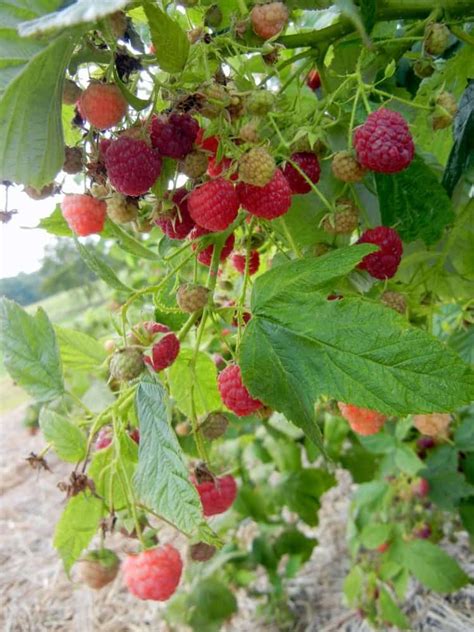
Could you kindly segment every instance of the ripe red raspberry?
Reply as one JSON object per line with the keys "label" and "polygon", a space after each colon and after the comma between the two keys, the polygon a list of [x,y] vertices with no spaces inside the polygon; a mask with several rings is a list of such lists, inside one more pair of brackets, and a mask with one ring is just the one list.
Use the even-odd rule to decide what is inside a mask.
{"label": "ripe red raspberry", "polygon": [[239,201],[234,186],[228,181],[222,178],[218,178],[205,183],[191,192],[188,199],[188,207],[191,217],[198,225],[211,231],[219,231],[224,230],[233,222],[237,215],[239,207]]}
{"label": "ripe red raspberry", "polygon": [[428,480],[424,479],[425,478],[421,478],[414,484],[413,489],[415,495],[422,498],[427,496],[429,494],[430,486]]}
{"label": "ripe red raspberry", "polygon": [[284,214],[288,211],[291,205],[291,190],[287,180],[280,169],[276,169],[272,178],[267,185],[260,187],[244,183],[239,183],[237,187],[237,192],[242,206],[250,213],[259,217],[271,220]]}
{"label": "ripe red raspberry", "polygon": [[356,129],[354,135],[354,147],[357,153],[359,163],[364,167],[380,173],[393,173],[401,171],[407,167],[413,159],[415,150],[413,140],[408,125],[400,113],[382,108],[368,115],[364,124]]}
{"label": "ripe red raspberry", "polygon": [[153,117],[151,125],[151,138],[153,146],[157,149],[162,156],[178,159],[183,159],[192,149],[199,130],[199,125],[197,121],[188,114],[181,114],[173,113],[166,117],[162,116],[158,117]]}
{"label": "ripe red raspberry", "polygon": [[321,86],[321,80],[319,72],[315,69],[312,69],[308,74],[306,80],[306,85],[313,91],[317,89]]}
{"label": "ripe red raspberry", "polygon": [[[231,258],[232,263],[234,267],[239,273],[244,274],[246,265],[246,254],[242,254],[234,253]],[[251,251],[250,253],[248,269],[250,276],[256,273],[259,267],[260,259],[258,251]]]}
{"label": "ripe red raspberry", "polygon": [[101,428],[97,435],[95,443],[95,449],[100,450],[107,448],[112,442],[112,429],[110,426],[106,426]]}
{"label": "ripe red raspberry", "polygon": [[170,544],[164,546],[146,550],[136,555],[129,555],[122,565],[124,580],[130,592],[140,599],[145,600],[165,601],[173,595],[179,584],[183,567],[182,559],[178,551]]}
{"label": "ripe red raspberry", "polygon": [[[313,184],[318,183],[320,176],[320,166],[316,154],[309,152],[296,152],[291,155],[291,161],[297,164]],[[304,194],[311,191],[311,186],[302,174],[291,164],[287,163],[283,171],[283,173],[288,182],[293,194]]]}
{"label": "ripe red raspberry", "polygon": [[369,274],[375,278],[383,280],[394,276],[398,268],[403,251],[402,243],[398,234],[394,229],[384,226],[380,226],[373,229],[366,230],[359,239],[357,243],[371,243],[379,246],[379,250],[364,257],[362,261],[358,268],[366,270]]}
{"label": "ripe red raspberry", "polygon": [[84,118],[93,126],[101,130],[109,129],[117,125],[126,113],[128,104],[117,86],[113,84],[95,83],[91,83],[82,93],[78,102],[80,115]]}
{"label": "ripe red raspberry", "polygon": [[233,168],[233,163],[232,159],[227,157],[223,157],[220,161],[217,161],[216,157],[211,157],[208,162],[207,173],[211,178],[216,178],[224,174],[227,178],[234,181],[239,177]]}
{"label": "ripe red raspberry", "polygon": [[288,20],[288,10],[282,2],[270,2],[272,3],[254,6],[250,14],[253,30],[258,36],[266,40],[276,36],[285,27]]}
{"label": "ripe red raspberry", "polygon": [[79,562],[78,566],[79,570],[79,579],[91,588],[95,589],[99,589],[112,582],[115,578],[119,569],[120,561],[118,557],[112,550],[104,548],[88,552]]}
{"label": "ripe red raspberry", "polygon": [[[198,253],[198,260],[200,263],[209,267],[211,265],[214,248],[213,243]],[[221,262],[225,261],[232,251],[234,246],[235,240],[234,236],[232,233],[226,240],[220,254],[220,260]],[[211,232],[198,226],[196,226],[189,235],[189,239],[195,240]],[[195,250],[199,247],[197,243],[192,245],[192,249]]]}
{"label": "ripe red raspberry", "polygon": [[352,430],[358,434],[365,436],[375,434],[381,430],[386,420],[386,416],[376,411],[358,407],[354,405],[338,402],[338,406],[342,416],[348,421]]}
{"label": "ripe red raspberry", "polygon": [[202,504],[204,516],[208,517],[225,512],[233,503],[236,497],[237,491],[237,487],[235,479],[230,475],[214,479],[213,481],[205,481],[196,485]]}
{"label": "ripe red raspberry", "polygon": [[168,333],[152,346],[152,357],[145,357],[145,361],[154,371],[158,372],[172,365],[179,353],[180,349],[180,341],[174,333]]}
{"label": "ripe red raspberry", "polygon": [[252,397],[244,385],[242,381],[241,371],[239,365],[230,365],[218,375],[218,387],[224,404],[233,412],[238,416],[246,416],[256,411],[262,407],[262,402]]}
{"label": "ripe red raspberry", "polygon": [[205,136],[206,130],[202,128],[199,128],[195,141],[195,145],[200,149],[204,151],[208,152],[214,156],[217,154],[218,149],[219,145],[219,141],[218,137],[214,136]]}
{"label": "ripe red raspberry", "polygon": [[188,191],[184,188],[178,188],[172,196],[172,200],[175,204],[175,207],[158,215],[156,223],[167,236],[172,239],[184,239],[190,232],[194,228],[195,224],[189,214],[188,205]]}
{"label": "ripe red raspberry", "polygon": [[147,192],[155,182],[161,171],[162,161],[156,150],[152,149],[144,140],[136,139],[125,136],[122,136],[116,140],[111,142],[106,152],[105,161],[108,177],[113,187],[122,194],[130,196],[138,196]]}
{"label": "ripe red raspberry", "polygon": [[106,203],[89,195],[74,194],[65,196],[61,204],[62,213],[72,231],[79,236],[86,236],[101,232],[104,226],[106,215]]}

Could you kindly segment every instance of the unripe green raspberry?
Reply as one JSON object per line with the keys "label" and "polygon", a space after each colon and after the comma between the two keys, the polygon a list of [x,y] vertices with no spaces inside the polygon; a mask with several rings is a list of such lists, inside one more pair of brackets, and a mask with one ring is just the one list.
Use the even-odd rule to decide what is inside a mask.
{"label": "unripe green raspberry", "polygon": [[205,101],[200,108],[200,113],[207,118],[211,119],[217,117],[223,110],[226,107],[231,104],[231,99],[225,86],[215,82],[203,86],[202,93],[205,97]]}
{"label": "unripe green raspberry", "polygon": [[454,96],[450,93],[446,91],[442,91],[438,96],[436,100],[436,108],[432,118],[432,126],[434,130],[442,129],[450,126],[457,111],[457,102]]}
{"label": "unripe green raspberry", "polygon": [[111,358],[109,367],[111,377],[119,381],[129,381],[139,376],[144,367],[144,361],[142,352],[138,348],[132,347],[127,347],[115,352]]}
{"label": "unripe green raspberry", "polygon": [[432,76],[435,70],[435,68],[431,60],[432,59],[421,58],[414,63],[413,69],[415,74],[420,78],[426,78]]}
{"label": "unripe green raspberry", "polygon": [[178,289],[177,296],[177,303],[181,310],[187,313],[191,313],[204,308],[208,301],[209,295],[209,290],[203,286],[189,283],[183,285]]}
{"label": "unripe green raspberry", "polygon": [[202,434],[206,439],[211,440],[217,439],[223,435],[227,429],[229,423],[227,418],[224,414],[220,413],[210,413],[204,420],[201,424],[199,428]]}
{"label": "unripe green raspberry", "polygon": [[180,164],[180,172],[192,179],[198,178],[206,172],[208,165],[208,156],[203,151],[195,150],[188,154]]}
{"label": "unripe green raspberry", "polygon": [[122,224],[135,220],[137,217],[138,209],[135,203],[129,201],[127,197],[115,192],[106,200],[107,209],[107,213],[111,220],[117,223]]}
{"label": "unripe green raspberry", "polygon": [[331,247],[327,244],[322,242],[320,243],[316,243],[313,247],[313,253],[315,257],[324,256],[322,255],[326,254],[331,251]]}
{"label": "unripe green raspberry", "polygon": [[260,138],[258,132],[258,128],[255,122],[249,122],[242,126],[239,133],[239,137],[245,142],[251,143],[255,143],[259,142]]}
{"label": "unripe green raspberry", "polygon": [[407,305],[405,297],[401,294],[397,292],[391,291],[387,291],[383,293],[381,298],[381,302],[390,308],[402,314],[405,314]]}
{"label": "unripe green raspberry", "polygon": [[267,114],[274,108],[274,96],[271,92],[263,90],[258,90],[249,95],[246,101],[246,111],[252,115],[263,116]]}
{"label": "unripe green raspberry", "polygon": [[365,170],[351,154],[349,151],[340,151],[334,155],[332,163],[332,170],[335,177],[344,182],[351,183],[361,181],[365,174]]}
{"label": "unripe green raspberry", "polygon": [[424,50],[429,54],[435,56],[441,55],[446,49],[449,43],[450,31],[446,25],[439,23],[431,23],[426,27],[424,37]]}
{"label": "unripe green raspberry", "polygon": [[358,210],[351,200],[347,199],[341,199],[336,202],[336,210],[334,214],[325,217],[322,223],[322,229],[331,234],[350,234],[357,228],[359,221],[359,217]]}
{"label": "unripe green raspberry", "polygon": [[261,187],[265,186],[272,178],[275,172],[276,164],[274,159],[267,150],[261,147],[254,147],[241,157],[239,161],[239,168],[238,172],[241,181],[253,185]]}
{"label": "unripe green raspberry", "polygon": [[217,4],[212,4],[207,10],[205,14],[204,21],[205,26],[213,28],[217,27],[222,23],[223,15],[222,11]]}
{"label": "unripe green raspberry", "polygon": [[73,81],[69,79],[64,79],[63,92],[62,100],[64,104],[69,105],[74,105],[78,100],[82,93],[82,89]]}
{"label": "unripe green raspberry", "polygon": [[81,172],[83,167],[83,159],[84,157],[82,149],[79,147],[71,147],[65,146],[65,159],[62,168],[64,172],[72,175]]}

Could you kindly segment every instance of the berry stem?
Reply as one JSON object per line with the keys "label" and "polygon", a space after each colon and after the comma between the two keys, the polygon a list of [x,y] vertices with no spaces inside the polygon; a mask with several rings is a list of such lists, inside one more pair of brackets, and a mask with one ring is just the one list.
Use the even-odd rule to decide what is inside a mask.
{"label": "berry stem", "polygon": [[407,100],[392,94],[386,92],[377,88],[373,88],[371,91],[381,96],[398,101],[407,105],[414,108],[431,111],[433,107],[423,105],[412,101]]}
{"label": "berry stem", "polygon": [[349,126],[348,131],[348,138],[347,140],[348,148],[352,147],[352,138],[355,119],[357,107],[360,95],[360,91],[361,90],[357,89],[353,104]]}
{"label": "berry stem", "polygon": [[302,254],[299,248],[295,242],[289,230],[284,216],[283,215],[280,219],[281,225],[283,229],[285,236],[288,241],[290,246],[298,258],[302,258]]}

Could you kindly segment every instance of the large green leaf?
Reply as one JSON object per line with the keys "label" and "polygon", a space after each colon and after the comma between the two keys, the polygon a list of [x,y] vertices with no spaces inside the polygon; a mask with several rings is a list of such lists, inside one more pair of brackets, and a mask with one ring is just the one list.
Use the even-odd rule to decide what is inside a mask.
{"label": "large green leaf", "polygon": [[50,215],[41,219],[37,227],[45,230],[49,233],[58,236],[64,236],[71,237],[73,234],[62,214],[60,205],[58,204]]}
{"label": "large green leaf", "polygon": [[62,460],[73,463],[81,461],[85,458],[87,451],[87,442],[86,437],[83,431],[65,417],[46,407],[43,407],[40,414],[39,424],[45,439],[49,443],[51,443],[54,450]]}
{"label": "large green leaf", "polygon": [[211,632],[219,630],[224,621],[237,611],[237,602],[233,593],[226,584],[222,583],[216,577],[208,577],[198,582],[194,591],[189,595],[187,603],[190,614],[190,625],[195,632]]}
{"label": "large green leaf", "polygon": [[109,286],[117,290],[128,293],[132,291],[129,287],[122,283],[113,270],[98,254],[96,254],[91,244],[84,245],[76,239],[76,246],[81,257],[88,267]]}
{"label": "large green leaf", "polygon": [[39,308],[34,316],[30,315],[16,303],[4,298],[0,302],[0,321],[1,337],[5,366],[13,379],[38,401],[48,401],[63,395],[64,389],[60,356],[53,327],[43,309]]}
{"label": "large green leaf", "polygon": [[432,170],[427,166],[421,158],[416,156],[408,168],[397,174],[375,174],[378,195],[383,225],[395,226],[402,239],[407,242],[421,239],[428,245],[435,243],[441,238],[444,227],[454,219],[450,198]]}
{"label": "large green leaf", "polygon": [[196,534],[203,520],[201,504],[196,490],[189,479],[189,474],[182,451],[175,434],[170,425],[170,410],[168,398],[165,389],[160,383],[141,382],[137,390],[136,407],[140,425],[139,463],[134,479],[137,492],[141,500],[157,513],[188,535]]}
{"label": "large green leaf", "polygon": [[[328,282],[348,267],[348,248],[313,260],[304,260],[290,263],[283,269],[278,268],[257,278],[252,297],[252,317],[245,330],[240,353],[240,363],[245,383],[253,396],[279,411],[303,429],[313,441],[319,441],[314,418],[314,405],[319,396],[328,396],[338,400],[396,415],[404,415],[416,412],[450,411],[470,401],[474,395],[474,372],[458,356],[442,343],[422,330],[411,327],[403,317],[379,304],[361,298],[347,297],[339,301],[326,300]],[[356,261],[358,248],[353,248]]]}
{"label": "large green leaf", "polygon": [[0,5],[0,136],[2,140],[0,152],[0,178],[40,187],[52,180],[62,166],[64,159],[63,136],[61,116],[61,101],[64,73],[75,43],[75,34],[65,33],[56,38],[45,40],[21,39],[15,31],[20,21],[30,18],[35,18],[56,8],[60,3],[56,0],[17,0],[13,3]]}
{"label": "large green leaf", "polygon": [[110,220],[107,220],[105,227],[109,236],[117,238],[120,247],[127,252],[135,256],[156,261],[160,259],[158,253],[152,251],[135,238],[125,230]]}
{"label": "large green leaf", "polygon": [[64,366],[79,371],[88,371],[96,369],[103,363],[107,355],[101,344],[95,339],[84,333],[56,326],[55,328],[56,334],[59,344],[61,356]]}
{"label": "large green leaf", "polygon": [[164,12],[156,6],[146,2],[144,7],[146,15],[149,21],[152,42],[155,48],[155,55],[161,69],[166,72],[173,73],[177,73],[183,70],[187,60],[190,46],[190,44],[186,34],[176,21],[172,19]]}
{"label": "large green leaf", "polygon": [[412,574],[426,587],[437,592],[446,593],[455,591],[467,584],[470,579],[460,567],[457,562],[440,548],[430,542],[422,540],[414,540],[405,544],[403,548],[403,563]]}

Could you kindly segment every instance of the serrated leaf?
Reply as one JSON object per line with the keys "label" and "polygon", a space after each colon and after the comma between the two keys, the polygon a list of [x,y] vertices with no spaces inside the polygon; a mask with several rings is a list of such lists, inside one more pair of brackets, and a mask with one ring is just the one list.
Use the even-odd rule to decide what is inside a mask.
{"label": "serrated leaf", "polygon": [[222,403],[217,386],[217,372],[215,364],[209,356],[199,351],[196,357],[195,370],[193,368],[194,351],[190,349],[182,349],[177,359],[170,368],[168,375],[171,395],[182,412],[188,416],[193,414],[192,398],[194,400],[195,412],[198,416],[222,408]]}
{"label": "serrated leaf", "polygon": [[359,3],[360,10],[363,22],[368,33],[370,34],[375,24],[376,18],[377,0],[360,0]]}
{"label": "serrated leaf", "polygon": [[105,360],[107,356],[106,352],[98,341],[87,334],[69,329],[56,326],[55,330],[60,349],[61,357],[65,367],[79,371],[90,371],[98,368]]}
{"label": "serrated leaf", "polygon": [[66,221],[61,211],[59,203],[55,208],[51,215],[41,219],[37,227],[45,230],[49,233],[58,236],[66,236],[71,237],[73,234]]}
{"label": "serrated leaf", "polygon": [[95,253],[93,248],[90,244],[84,245],[75,239],[76,246],[81,257],[88,267],[109,286],[117,290],[128,293],[133,292],[130,288],[123,284],[112,269],[100,256]]}
{"label": "serrated leaf", "polygon": [[188,601],[188,606],[191,614],[189,622],[192,628],[197,632],[209,632],[220,629],[223,622],[237,611],[237,602],[235,597],[231,590],[223,583],[214,577],[208,577],[197,583],[196,587],[189,596]]}
{"label": "serrated leaf", "polygon": [[148,248],[141,242],[135,238],[126,231],[110,220],[107,220],[105,227],[109,236],[117,239],[121,248],[127,252],[137,257],[138,257],[156,261],[161,259],[158,253],[154,252]]}
{"label": "serrated leaf", "polygon": [[360,535],[361,542],[363,546],[369,549],[374,549],[386,542],[390,539],[392,528],[392,526],[388,524],[372,523],[365,526]]}
{"label": "serrated leaf", "polygon": [[42,407],[39,419],[39,424],[45,439],[49,443],[51,443],[54,450],[61,459],[67,462],[75,463],[84,459],[87,452],[87,442],[85,434],[79,427],[72,423],[65,417],[46,407]]}
{"label": "serrated leaf", "polygon": [[458,110],[453,124],[454,144],[450,153],[443,177],[443,185],[446,189],[449,195],[451,195],[460,177],[467,169],[469,164],[473,162],[474,148],[474,80],[471,80],[468,85],[460,100]]}
{"label": "serrated leaf", "polygon": [[184,69],[188,56],[190,44],[186,34],[176,21],[172,19],[156,6],[146,2],[144,9],[149,22],[151,37],[155,50],[155,55],[161,69],[166,72],[172,73],[176,73],[180,72]]}
{"label": "serrated leaf", "polygon": [[115,65],[113,69],[114,80],[119,89],[126,100],[136,111],[140,111],[146,108],[151,104],[150,100],[141,99],[131,92],[126,85],[120,78]]}
{"label": "serrated leaf", "polygon": [[157,513],[188,535],[194,535],[203,521],[201,504],[196,490],[189,479],[189,474],[182,451],[175,434],[170,425],[170,412],[167,394],[161,383],[141,382],[137,390],[136,406],[140,429],[139,464],[134,478],[136,490],[142,501]]}
{"label": "serrated leaf", "polygon": [[3,297],[0,301],[0,325],[4,364],[13,379],[38,401],[48,401],[61,396],[64,392],[64,386],[59,351],[53,327],[43,309],[39,308],[34,316],[30,315],[16,303]]}
{"label": "serrated leaf", "polygon": [[61,558],[64,564],[65,569],[68,574],[73,565],[79,558],[82,552],[88,545],[97,531],[102,514],[102,501],[88,493],[81,493],[70,499],[59,521],[56,526],[53,544],[58,551]]}
{"label": "serrated leaf", "polygon": [[296,512],[302,520],[312,527],[318,525],[318,511],[320,507],[320,496],[333,486],[336,482],[334,476],[324,469],[308,468],[296,472],[292,472],[283,479],[279,487],[281,493],[283,494],[284,502],[290,510]]}
{"label": "serrated leaf", "polygon": [[469,578],[454,559],[452,558],[439,547],[425,540],[414,540],[403,545],[403,562],[405,567],[425,586],[431,590],[442,593],[448,593],[459,589],[469,582]]}
{"label": "serrated leaf", "polygon": [[394,624],[398,630],[404,630],[409,628],[409,623],[406,617],[390,595],[386,588],[382,587],[380,588],[379,601],[379,605],[381,617],[384,621]]}
{"label": "serrated leaf", "polygon": [[415,452],[405,445],[402,445],[395,450],[395,464],[401,471],[414,476],[424,467],[424,464],[415,453]]}
{"label": "serrated leaf", "polygon": [[433,171],[417,155],[408,168],[397,174],[375,174],[382,224],[389,226],[395,226],[402,240],[409,242],[420,238],[428,245],[436,243],[442,235],[443,230],[454,218],[450,200],[444,188],[438,181]]}
{"label": "serrated leaf", "polygon": [[352,607],[357,603],[359,595],[363,587],[364,577],[364,572],[360,566],[354,566],[344,580],[343,587],[344,595],[349,606]]}

